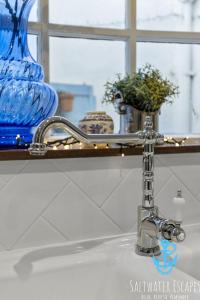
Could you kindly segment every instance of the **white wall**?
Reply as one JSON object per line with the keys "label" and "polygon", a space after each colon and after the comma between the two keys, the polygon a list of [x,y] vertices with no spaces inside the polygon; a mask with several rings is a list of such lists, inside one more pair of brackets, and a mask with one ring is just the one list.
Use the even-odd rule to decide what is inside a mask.
{"label": "white wall", "polygon": [[[136,231],[137,207],[141,202],[142,197],[141,156],[125,157],[70,159],[0,162],[0,250],[7,250],[56,243],[122,233]],[[199,182],[200,168],[200,154],[161,155],[156,157],[156,180],[155,189],[156,201],[165,217],[174,217],[174,209],[172,199],[180,187],[187,201],[183,211],[184,224],[195,223],[200,223],[200,186]]]}

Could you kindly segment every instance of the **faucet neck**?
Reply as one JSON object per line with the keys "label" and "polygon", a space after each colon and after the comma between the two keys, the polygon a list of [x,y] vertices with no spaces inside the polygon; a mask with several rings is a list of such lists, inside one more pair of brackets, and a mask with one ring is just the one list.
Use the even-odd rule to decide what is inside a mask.
{"label": "faucet neck", "polygon": [[143,200],[142,204],[143,208],[154,208],[154,144],[147,143],[144,145],[143,160]]}
{"label": "faucet neck", "polygon": [[154,152],[155,138],[157,133],[153,130],[153,124],[151,116],[147,116],[145,120],[143,133],[145,137],[145,141],[143,155],[143,202],[142,204],[143,208],[154,208]]}

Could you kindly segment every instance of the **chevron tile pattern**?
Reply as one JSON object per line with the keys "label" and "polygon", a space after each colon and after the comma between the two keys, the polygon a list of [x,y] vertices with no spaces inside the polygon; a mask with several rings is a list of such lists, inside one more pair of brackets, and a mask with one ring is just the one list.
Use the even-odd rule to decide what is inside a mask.
{"label": "chevron tile pattern", "polygon": [[[136,231],[137,207],[141,202],[142,196],[142,174],[141,169],[142,159],[138,156],[124,158],[118,157],[47,160],[0,162],[0,251],[58,243],[62,243],[71,240],[77,240]],[[172,200],[178,189],[182,189],[186,202],[182,210],[183,219],[185,224],[200,223],[200,186],[199,182],[200,172],[200,153],[194,154],[162,155],[156,156],[155,187],[156,204],[160,207],[161,214],[173,218],[176,210]]]}

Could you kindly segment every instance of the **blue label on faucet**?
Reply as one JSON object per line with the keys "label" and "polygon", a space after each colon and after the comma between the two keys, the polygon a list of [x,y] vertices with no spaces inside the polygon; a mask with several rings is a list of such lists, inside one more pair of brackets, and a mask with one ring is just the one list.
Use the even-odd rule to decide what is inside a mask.
{"label": "blue label on faucet", "polygon": [[154,266],[155,265],[158,271],[161,275],[170,275],[173,270],[173,267],[176,266],[177,262],[177,257],[176,252],[177,248],[175,243],[170,242],[167,240],[163,239],[160,241],[161,247],[161,255],[157,257],[153,257]]}

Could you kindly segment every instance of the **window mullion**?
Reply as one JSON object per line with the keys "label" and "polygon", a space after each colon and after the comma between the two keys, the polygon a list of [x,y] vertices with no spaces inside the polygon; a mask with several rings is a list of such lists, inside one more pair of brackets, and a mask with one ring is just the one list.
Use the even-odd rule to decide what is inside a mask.
{"label": "window mullion", "polygon": [[42,27],[42,24],[38,22],[29,22],[28,29],[28,34],[37,35],[39,35],[41,31]]}
{"label": "window mullion", "polygon": [[39,61],[43,66],[45,74],[45,79],[48,83],[49,81],[49,37],[48,33],[49,15],[49,0],[39,0],[39,16],[41,24],[41,29],[40,33],[38,37],[38,59]]}
{"label": "window mullion", "polygon": [[167,43],[177,43],[192,44],[190,43],[199,44],[200,42],[200,33],[198,32],[180,32],[170,31],[158,31],[142,30],[138,30],[136,31],[137,41],[140,42],[148,42]]}
{"label": "window mullion", "polygon": [[100,28],[91,27],[77,26],[67,25],[51,24],[50,22],[49,27],[49,33],[51,36],[60,37],[81,38],[101,39],[114,40],[127,40],[129,39],[130,33],[128,29],[120,29]]}
{"label": "window mullion", "polygon": [[126,26],[129,28],[130,34],[127,44],[126,49],[126,72],[132,74],[136,71],[136,0],[126,0]]}

